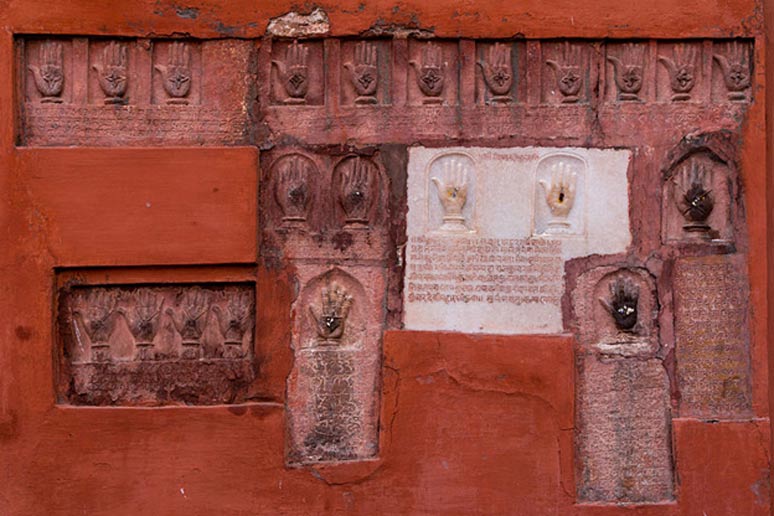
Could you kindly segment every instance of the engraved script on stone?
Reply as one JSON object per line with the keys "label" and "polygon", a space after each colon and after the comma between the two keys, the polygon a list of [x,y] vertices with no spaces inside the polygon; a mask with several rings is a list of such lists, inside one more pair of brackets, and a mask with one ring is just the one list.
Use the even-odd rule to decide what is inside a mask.
{"label": "engraved script on stone", "polygon": [[446,330],[489,333],[549,333],[562,331],[561,298],[564,292],[564,262],[569,259],[594,254],[613,254],[625,251],[631,240],[629,225],[627,172],[629,151],[567,148],[458,148],[436,149],[413,147],[409,156],[406,277],[404,292],[404,321],[406,328],[420,330]]}

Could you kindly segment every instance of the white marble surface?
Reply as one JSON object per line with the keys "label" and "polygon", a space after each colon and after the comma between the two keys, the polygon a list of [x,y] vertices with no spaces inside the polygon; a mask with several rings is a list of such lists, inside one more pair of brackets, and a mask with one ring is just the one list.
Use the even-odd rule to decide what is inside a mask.
{"label": "white marble surface", "polygon": [[[563,263],[568,259],[595,254],[612,254],[624,252],[631,242],[627,174],[631,153],[625,150],[533,147],[519,148],[489,148],[471,147],[435,148],[413,147],[409,153],[408,178],[408,237],[404,321],[406,329],[514,334],[525,333],[557,333],[562,331],[560,298],[563,292]],[[546,198],[553,182],[563,186],[554,190],[554,211],[550,208]],[[570,209],[557,205],[556,199],[571,203]],[[460,195],[466,198],[460,209]]]}

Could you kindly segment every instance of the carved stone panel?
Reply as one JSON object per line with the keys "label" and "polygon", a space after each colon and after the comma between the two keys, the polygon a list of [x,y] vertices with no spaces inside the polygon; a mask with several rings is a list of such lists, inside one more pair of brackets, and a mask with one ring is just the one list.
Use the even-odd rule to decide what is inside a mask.
{"label": "carved stone panel", "polygon": [[323,50],[322,40],[298,41],[279,40],[271,44],[272,61],[271,88],[271,103],[281,105],[320,105],[324,103],[325,85]]}
{"label": "carved stone panel", "polygon": [[80,405],[125,405],[216,404],[241,402],[255,374],[252,360],[255,317],[255,292],[249,285],[222,284],[205,286],[181,285],[145,286],[87,286],[67,288],[59,293],[58,320],[60,350],[58,393],[60,401]]}
{"label": "carved stone panel", "polygon": [[673,284],[675,316],[675,340],[678,388],[680,392],[680,415],[684,417],[720,418],[747,417],[751,412],[751,396],[748,321],[748,291],[746,277],[746,266],[743,255],[679,259],[675,265]]}
{"label": "carved stone panel", "polygon": [[581,149],[515,148],[506,149],[466,148],[432,149],[417,147],[411,149],[409,158],[407,271],[404,292],[404,322],[408,329],[501,333],[542,333],[562,331],[561,297],[564,291],[564,264],[566,260],[591,254],[612,254],[625,251],[630,243],[627,174],[629,155],[627,151]]}
{"label": "carved stone panel", "polygon": [[596,355],[579,356],[579,375],[577,391],[577,427],[576,432],[578,472],[576,477],[579,501],[586,502],[649,503],[672,500],[673,478],[670,446],[669,387],[666,371],[659,359],[642,360],[630,358],[613,358]]}
{"label": "carved stone panel", "polygon": [[458,91],[459,87],[457,70],[458,66],[458,43],[454,41],[438,41],[434,40],[424,41],[411,39],[409,43],[409,65],[407,82],[408,86],[408,103],[414,105],[433,106],[450,105],[457,105]]}
{"label": "carved stone panel", "polygon": [[248,143],[250,138],[248,106],[252,105],[254,74],[250,64],[254,50],[252,42],[236,40],[191,40],[59,37],[46,39],[25,36],[17,41],[20,66],[20,96],[23,102],[19,129],[21,144],[28,145],[141,145],[147,144],[184,145],[231,145]]}

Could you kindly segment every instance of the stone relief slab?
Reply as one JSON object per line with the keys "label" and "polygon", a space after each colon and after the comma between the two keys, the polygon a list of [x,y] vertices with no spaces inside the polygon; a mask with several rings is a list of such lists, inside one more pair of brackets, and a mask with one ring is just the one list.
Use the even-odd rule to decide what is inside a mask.
{"label": "stone relief slab", "polygon": [[255,292],[252,286],[239,284],[216,285],[112,286],[75,287],[61,291],[58,313],[60,352],[58,388],[61,401],[78,405],[120,405],[217,404],[240,402],[254,377],[252,360],[255,317]]}
{"label": "stone relief slab", "polygon": [[630,157],[629,151],[573,148],[432,148],[414,147],[409,152],[406,275],[404,294],[404,322],[407,329],[499,333],[556,333],[562,331],[561,298],[564,292],[564,261],[593,254],[612,254],[624,252],[630,244],[627,173]]}

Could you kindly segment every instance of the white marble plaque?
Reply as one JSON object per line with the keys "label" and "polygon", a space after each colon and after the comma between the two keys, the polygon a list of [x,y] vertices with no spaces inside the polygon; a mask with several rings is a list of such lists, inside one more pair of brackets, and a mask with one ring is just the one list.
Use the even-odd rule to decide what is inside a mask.
{"label": "white marble plaque", "polygon": [[623,253],[631,243],[627,173],[630,151],[575,148],[431,148],[415,147],[410,149],[408,172],[408,216],[404,320],[406,329],[459,331],[473,333],[557,333],[562,331],[561,299],[564,292],[564,263],[569,259],[595,254]]}

